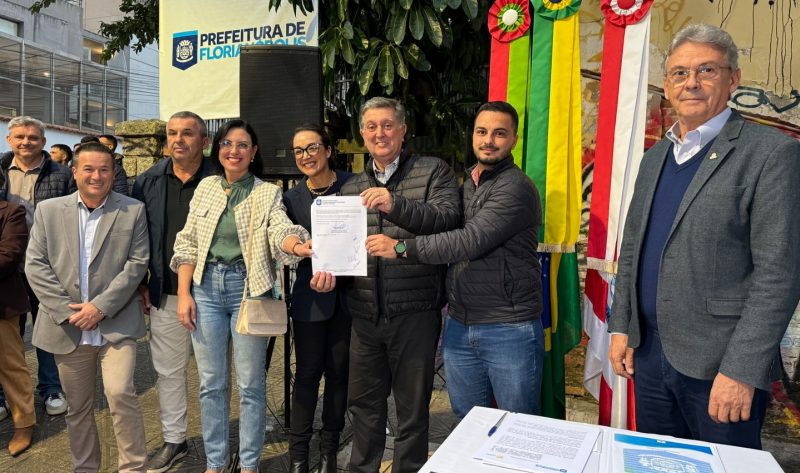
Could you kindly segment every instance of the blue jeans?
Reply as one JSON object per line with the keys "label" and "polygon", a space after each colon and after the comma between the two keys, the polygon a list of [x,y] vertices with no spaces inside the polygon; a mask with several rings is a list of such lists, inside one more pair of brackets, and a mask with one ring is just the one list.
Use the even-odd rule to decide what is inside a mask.
{"label": "blue jeans", "polygon": [[239,434],[239,455],[241,468],[254,470],[259,466],[260,455],[264,442],[266,422],[266,376],[265,371],[267,338],[237,334],[235,330],[246,275],[245,264],[228,265],[207,263],[201,285],[193,285],[193,293],[197,307],[196,330],[191,334],[200,382],[200,400],[202,429],[208,469],[222,469],[229,459],[229,374],[228,343],[232,339],[234,361],[240,395]]}
{"label": "blue jeans", "polygon": [[446,380],[452,408],[456,416],[461,419],[475,406],[491,407],[493,396],[499,409],[528,414],[539,414],[540,405],[544,350],[544,335],[540,319],[518,323],[478,324],[466,325],[450,317],[446,317],[442,346]]}

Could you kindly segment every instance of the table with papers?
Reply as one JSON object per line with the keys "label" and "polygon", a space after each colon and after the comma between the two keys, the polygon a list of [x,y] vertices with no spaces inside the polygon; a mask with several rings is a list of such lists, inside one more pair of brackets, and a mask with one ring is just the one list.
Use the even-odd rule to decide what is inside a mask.
{"label": "table with papers", "polygon": [[[511,414],[500,420],[505,411],[480,407],[472,409],[453,431],[420,471],[424,473],[501,473],[505,471],[584,473],[662,472],[668,473],[784,473],[781,468],[769,452],[649,434],[520,414]],[[494,425],[498,427],[491,437],[487,434]]]}

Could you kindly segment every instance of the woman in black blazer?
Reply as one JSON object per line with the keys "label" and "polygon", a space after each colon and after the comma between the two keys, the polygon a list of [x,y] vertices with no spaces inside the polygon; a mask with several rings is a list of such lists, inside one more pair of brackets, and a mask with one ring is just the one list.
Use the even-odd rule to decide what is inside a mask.
{"label": "woman in black blazer", "polygon": [[[296,371],[291,413],[291,427],[289,435],[289,449],[293,473],[307,473],[309,468],[309,448],[321,376],[325,374],[325,385],[323,397],[322,428],[320,432],[320,473],[332,473],[336,472],[336,456],[346,408],[351,318],[339,304],[337,292],[320,293],[311,289],[312,267],[310,258],[305,258],[298,264],[295,283],[292,288],[292,314],[296,364]],[[311,204],[317,196],[336,195],[342,184],[353,174],[332,169],[331,162],[332,151],[331,140],[320,126],[308,124],[295,129],[292,145],[297,167],[305,175],[297,185],[285,193],[284,200],[288,215],[293,222],[311,231]]]}

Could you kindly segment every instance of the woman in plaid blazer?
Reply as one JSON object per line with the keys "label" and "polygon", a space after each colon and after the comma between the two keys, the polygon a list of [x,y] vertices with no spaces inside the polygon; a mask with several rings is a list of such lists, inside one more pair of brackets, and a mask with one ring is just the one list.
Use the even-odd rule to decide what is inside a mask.
{"label": "woman in plaid blazer", "polygon": [[301,226],[293,225],[285,213],[280,188],[255,178],[254,173],[262,170],[257,138],[250,124],[240,120],[232,120],[223,125],[216,134],[212,146],[212,161],[220,174],[204,178],[193,195],[185,228],[177,235],[170,267],[178,273],[178,315],[181,322],[191,333],[200,381],[201,420],[208,472],[221,472],[228,460],[228,340],[232,339],[235,366],[240,394],[239,455],[242,472],[257,472],[264,440],[266,384],[265,371],[267,338],[238,334],[235,328],[246,277],[250,298],[267,294],[275,282],[275,263],[292,264],[311,254],[308,232]]}

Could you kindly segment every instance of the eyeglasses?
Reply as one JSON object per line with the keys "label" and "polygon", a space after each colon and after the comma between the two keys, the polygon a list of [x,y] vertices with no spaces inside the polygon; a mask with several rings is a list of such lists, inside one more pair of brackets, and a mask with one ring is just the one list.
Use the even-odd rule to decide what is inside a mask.
{"label": "eyeglasses", "polygon": [[223,140],[219,142],[219,145],[222,150],[227,150],[235,146],[236,150],[239,151],[245,152],[249,151],[252,147],[249,143],[241,142],[235,143],[229,140]]}
{"label": "eyeglasses", "polygon": [[319,152],[323,144],[317,143],[312,143],[304,148],[296,147],[292,149],[294,155],[296,159],[301,159],[306,152],[310,157],[316,156]]}
{"label": "eyeglasses", "polygon": [[721,66],[714,64],[703,64],[694,69],[680,68],[674,69],[668,73],[666,77],[669,83],[673,86],[679,86],[684,84],[689,78],[693,71],[695,74],[696,80],[708,83],[718,78],[722,69],[732,69],[728,66]]}
{"label": "eyeglasses", "polygon": [[390,122],[385,122],[381,124],[372,123],[372,122],[363,125],[362,129],[369,133],[375,133],[380,128],[385,132],[389,132],[393,130],[395,126],[395,123],[388,121]]}

